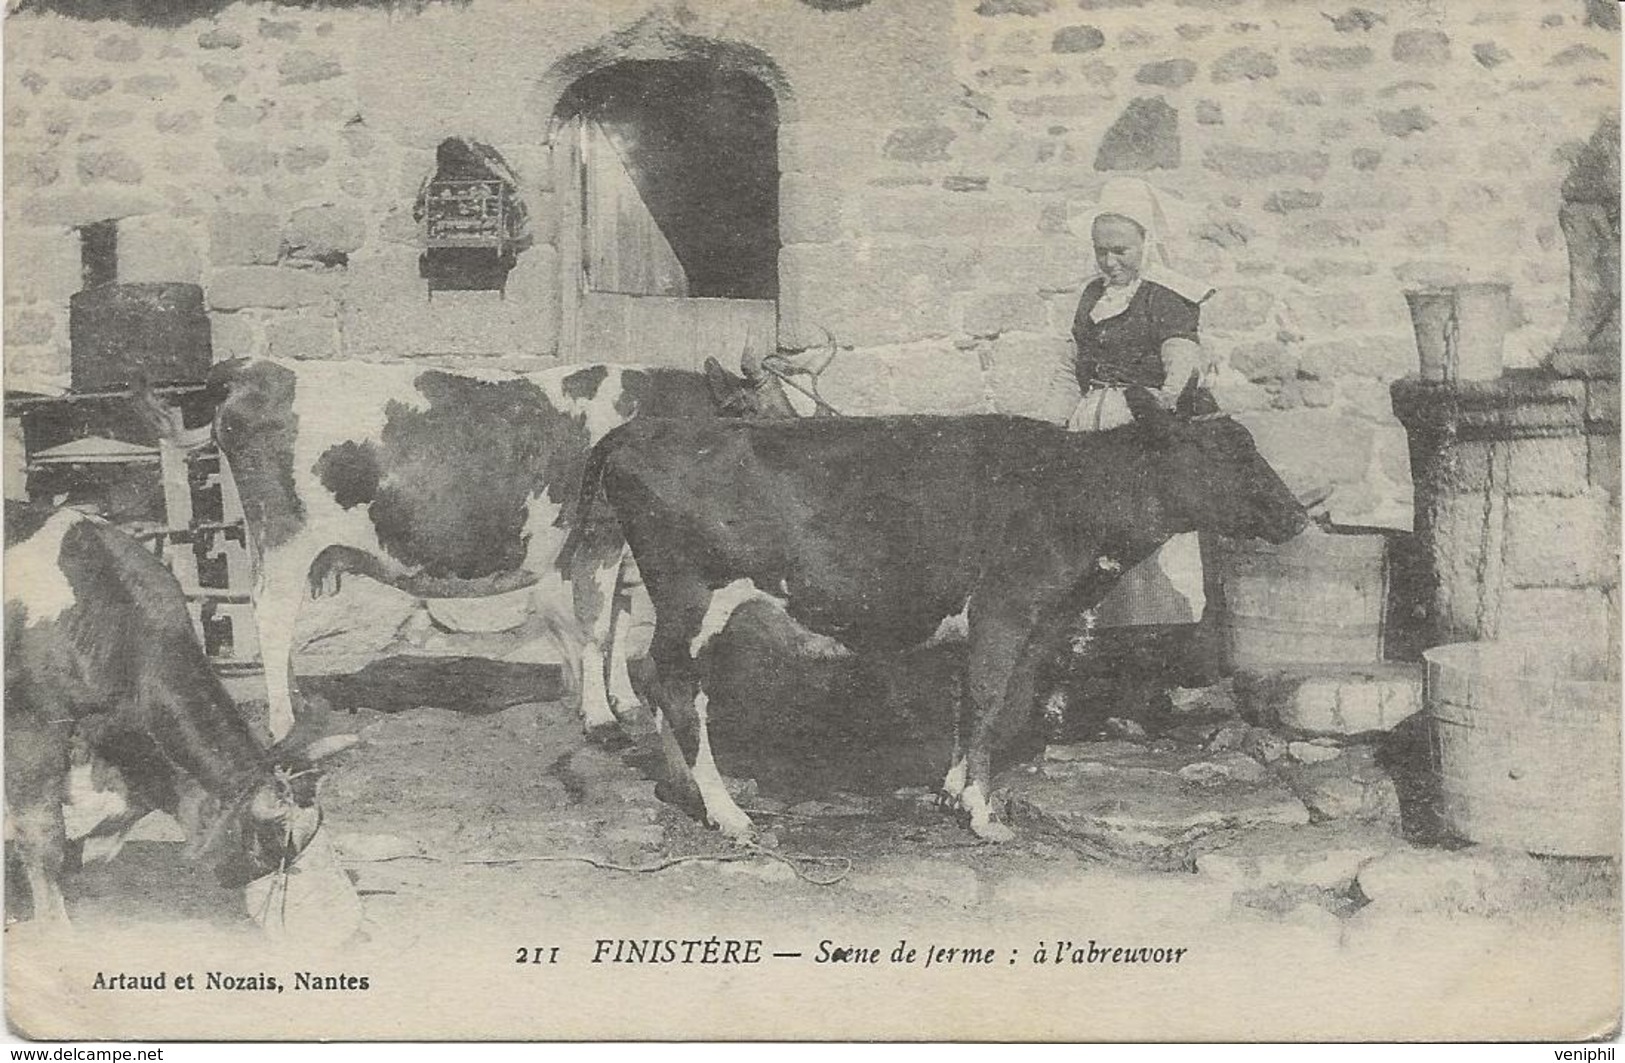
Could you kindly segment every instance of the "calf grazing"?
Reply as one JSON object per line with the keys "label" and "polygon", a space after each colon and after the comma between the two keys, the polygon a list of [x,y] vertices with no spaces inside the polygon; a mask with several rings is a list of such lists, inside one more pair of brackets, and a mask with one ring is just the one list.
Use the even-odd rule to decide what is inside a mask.
{"label": "calf grazing", "polygon": [[753,825],[724,790],[711,756],[698,658],[740,603],[767,597],[797,623],[858,653],[886,653],[926,643],[947,617],[967,613],[970,744],[954,755],[943,789],[969,813],[974,832],[993,841],[1011,836],[990,805],[990,757],[1022,728],[1033,707],[1035,672],[1067,628],[1064,619],[1098,602],[1119,575],[1175,534],[1194,530],[1283,541],[1303,528],[1306,514],[1256,450],[1246,428],[1225,417],[1176,418],[1141,390],[1129,393],[1136,423],[1101,434],[1073,434],[1043,422],[1003,416],[818,419],[778,422],[633,421],[609,434],[594,450],[583,485],[583,511],[600,487],[631,548],[655,608],[656,701],[667,722],[665,754],[673,778],[699,793],[708,820],[736,839],[748,836]]}
{"label": "calf grazing", "polygon": [[[242,503],[255,565],[253,601],[266,673],[272,734],[281,737],[294,726],[296,694],[292,669],[297,614],[304,598],[336,592],[345,573],[359,573],[423,599],[477,598],[529,588],[531,613],[555,641],[589,731],[614,729],[613,702],[634,700],[613,603],[626,556],[619,537],[597,538],[574,572],[574,585],[555,562],[573,523],[581,471],[592,442],[635,415],[708,419],[720,416],[788,417],[796,414],[776,375],[747,360],[745,379],[726,372],[712,360],[704,372],[597,365],[567,366],[529,374],[456,372],[399,364],[239,361],[216,366],[211,383],[219,395],[213,433],[226,459]],[[173,441],[186,443],[178,418],[158,419]]]}
{"label": "calf grazing", "polygon": [[[176,814],[188,831],[194,855],[212,858],[223,886],[239,886],[284,866],[304,850],[320,822],[311,761],[322,752],[314,746],[302,755],[265,750],[241,719],[197,642],[181,589],[166,567],[141,546],[100,521],[66,510],[13,502],[5,505],[5,736],[4,751],[7,834],[15,839],[37,918],[66,921],[61,879],[71,839],[85,838],[86,854],[113,855],[127,828],[153,808]],[[86,786],[110,768],[123,778],[124,795],[94,794]],[[75,743],[88,758],[72,757]]]}

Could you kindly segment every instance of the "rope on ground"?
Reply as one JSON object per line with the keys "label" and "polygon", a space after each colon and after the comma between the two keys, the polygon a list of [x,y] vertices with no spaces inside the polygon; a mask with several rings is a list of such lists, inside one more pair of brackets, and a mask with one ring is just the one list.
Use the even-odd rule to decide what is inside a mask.
{"label": "rope on ground", "polygon": [[[598,869],[625,873],[652,874],[684,864],[701,862],[728,863],[766,857],[788,866],[799,879],[818,886],[830,886],[842,881],[852,872],[852,861],[845,857],[822,857],[803,854],[785,854],[749,843],[742,852],[692,854],[672,857],[641,865],[627,865],[578,854],[522,856],[476,859],[463,859],[406,853],[357,863],[379,863],[400,860],[420,860],[443,864],[493,866],[527,863],[583,863]],[[815,876],[802,869],[803,864],[835,866],[840,869],[832,876]]]}

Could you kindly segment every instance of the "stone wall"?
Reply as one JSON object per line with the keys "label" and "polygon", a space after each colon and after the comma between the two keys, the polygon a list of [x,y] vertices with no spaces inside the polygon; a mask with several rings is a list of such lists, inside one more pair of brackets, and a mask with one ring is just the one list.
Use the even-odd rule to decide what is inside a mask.
{"label": "stone wall", "polygon": [[[1286,0],[893,0],[827,13],[795,0],[598,1],[476,0],[422,9],[228,4],[212,17],[160,28],[26,11],[6,20],[6,351],[12,387],[67,378],[67,296],[79,287],[77,224],[119,218],[120,279],[199,281],[208,290],[217,356],[471,359],[529,365],[592,354],[559,350],[558,209],[549,141],[554,104],[572,79],[615,59],[710,55],[713,41],[771,85],[780,98],[780,346],[821,345],[827,327],[846,350],[828,374],[825,397],[850,413],[908,410],[1064,414],[1066,394],[1056,386],[1078,288],[1092,271],[1087,225],[1102,182],[1116,172],[1142,173],[1166,191],[1178,265],[1219,288],[1204,310],[1204,339],[1220,365],[1220,402],[1245,414],[1261,444],[1294,485],[1335,483],[1334,512],[1349,523],[1410,524],[1405,438],[1390,414],[1388,384],[1415,366],[1403,288],[1461,278],[1510,280],[1516,300],[1508,360],[1531,365],[1549,349],[1565,317],[1566,257],[1557,211],[1567,160],[1616,101],[1619,38],[1583,0],[1375,0],[1342,11]],[[424,294],[411,205],[441,139],[460,134],[495,146],[518,173],[535,235],[500,302],[483,293]]]}

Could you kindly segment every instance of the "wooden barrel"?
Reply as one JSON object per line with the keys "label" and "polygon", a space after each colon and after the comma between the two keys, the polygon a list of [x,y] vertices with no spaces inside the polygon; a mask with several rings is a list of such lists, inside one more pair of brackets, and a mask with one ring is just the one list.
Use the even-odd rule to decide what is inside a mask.
{"label": "wooden barrel", "polygon": [[1313,526],[1281,546],[1252,541],[1224,541],[1219,552],[1219,578],[1223,604],[1220,616],[1228,667],[1233,671],[1264,671],[1297,664],[1363,664],[1381,662],[1388,583],[1387,538],[1379,534],[1329,534]]}
{"label": "wooden barrel", "polygon": [[1434,728],[1433,757],[1441,794],[1441,814],[1448,828],[1466,840],[1558,856],[1618,856],[1621,841],[1620,666],[1618,657],[1564,644],[1476,642],[1443,646],[1427,651],[1426,708]]}

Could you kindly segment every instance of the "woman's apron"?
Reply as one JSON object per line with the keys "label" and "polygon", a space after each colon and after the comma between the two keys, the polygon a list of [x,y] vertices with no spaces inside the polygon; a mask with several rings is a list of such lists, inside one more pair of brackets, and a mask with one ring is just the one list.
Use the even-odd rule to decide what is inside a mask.
{"label": "woman's apron", "polygon": [[[1200,621],[1206,603],[1198,535],[1192,532],[1176,535],[1145,560],[1127,571],[1095,610],[1099,627],[1186,624]],[[1066,425],[1071,431],[1104,431],[1133,421],[1121,386],[1096,386],[1079,401]]]}

